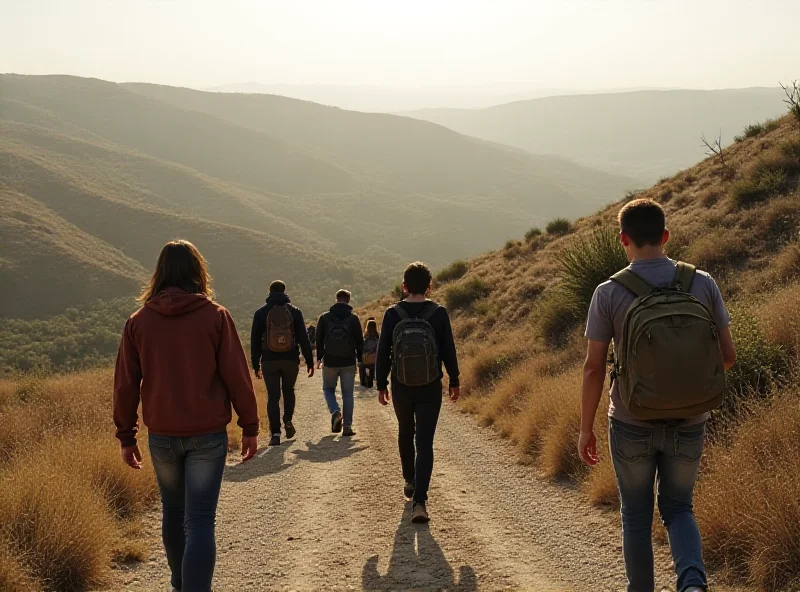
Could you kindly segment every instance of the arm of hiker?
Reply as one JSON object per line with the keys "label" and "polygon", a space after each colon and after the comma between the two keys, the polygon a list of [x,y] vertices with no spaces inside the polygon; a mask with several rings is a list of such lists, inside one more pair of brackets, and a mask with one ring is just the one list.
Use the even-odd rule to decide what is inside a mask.
{"label": "arm of hiker", "polygon": [[310,371],[308,376],[313,376],[314,360],[312,347],[308,335],[305,325],[305,321],[301,311],[297,310],[294,320],[295,324],[295,334],[308,370]]}
{"label": "arm of hiker", "polygon": [[141,469],[141,454],[137,445],[136,437],[139,429],[138,418],[138,408],[140,400],[140,390],[142,375],[139,355],[132,333],[132,322],[129,318],[124,328],[117,356],[114,378],[113,409],[113,417],[116,428],[116,436],[122,447],[121,453],[123,461],[134,469]]}
{"label": "arm of hiker", "polygon": [[446,309],[440,307],[443,315],[443,337],[441,347],[441,357],[449,378],[449,393],[451,401],[456,401],[460,396],[460,384],[459,380],[460,372],[457,357],[457,352],[450,319]]}
{"label": "arm of hiker", "polygon": [[324,314],[319,317],[317,324],[316,343],[317,362],[318,362],[317,368],[320,369],[322,366],[325,352],[324,345],[326,329],[325,314]]}
{"label": "arm of hiker", "polygon": [[722,353],[724,366],[725,370],[729,370],[735,364],[736,358],[736,352],[730,328],[729,326],[719,329],[719,342]]}
{"label": "arm of hiker", "polygon": [[[234,409],[238,416],[238,425],[242,430],[244,448],[245,438],[256,439],[259,433],[259,418],[256,399],[243,350],[234,322],[228,311],[222,307],[220,311],[221,319],[221,328],[220,339],[217,349],[217,366],[220,377],[225,385]],[[248,446],[252,446],[252,440],[248,440]]]}
{"label": "arm of hiker", "polygon": [[251,356],[251,363],[257,378],[261,378],[260,362],[262,354],[262,342],[265,329],[265,322],[260,313],[260,308],[254,315],[251,330],[250,346]]}
{"label": "arm of hiker", "polygon": [[[384,314],[380,334],[378,348],[376,353],[375,376],[376,386],[379,392],[379,402],[384,405],[388,403],[388,392],[389,376],[391,368],[392,340],[393,324],[391,318],[392,314],[388,308]],[[382,392],[386,394],[385,399],[381,395]]]}
{"label": "arm of hiker", "polygon": [[606,363],[610,341],[597,341],[589,339],[587,347],[587,354],[583,369],[580,433],[578,447],[579,453],[582,461],[589,466],[596,465],[599,461],[597,450],[597,442],[594,430],[594,421],[602,394],[606,371]]}

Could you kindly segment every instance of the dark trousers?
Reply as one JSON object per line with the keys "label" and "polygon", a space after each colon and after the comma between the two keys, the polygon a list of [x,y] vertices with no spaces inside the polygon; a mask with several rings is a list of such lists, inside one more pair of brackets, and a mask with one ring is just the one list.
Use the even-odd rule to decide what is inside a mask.
{"label": "dark trousers", "polygon": [[426,501],[432,473],[434,460],[433,441],[442,403],[442,386],[440,381],[421,387],[410,387],[392,384],[392,401],[399,425],[398,442],[403,474],[406,481],[415,485],[414,503],[422,503]]}
{"label": "dark trousers", "polygon": [[363,364],[359,366],[360,384],[367,388],[373,388],[374,384],[375,365],[363,365]]}
{"label": "dark trousers", "polygon": [[295,392],[295,386],[299,372],[299,361],[279,360],[281,361],[263,361],[263,374],[267,390],[267,413],[269,421],[271,434],[279,434],[281,430],[280,398],[283,394],[284,404],[283,423],[291,423],[296,403]]}

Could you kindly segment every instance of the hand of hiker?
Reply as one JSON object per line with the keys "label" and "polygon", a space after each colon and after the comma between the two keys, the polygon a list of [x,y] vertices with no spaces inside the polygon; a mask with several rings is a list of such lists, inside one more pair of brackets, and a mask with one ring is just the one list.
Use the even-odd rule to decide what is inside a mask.
{"label": "hand of hiker", "polygon": [[321,371],[323,364],[323,362],[319,361],[317,365],[317,369],[320,369]]}
{"label": "hand of hiker", "polygon": [[258,449],[258,436],[248,437],[242,436],[242,448],[241,452],[242,458],[242,462],[246,462],[254,457]]}
{"label": "hand of hiker", "polygon": [[389,402],[391,397],[390,398],[389,390],[385,389],[384,390],[380,390],[378,394],[378,400],[381,405],[388,405]]}
{"label": "hand of hiker", "polygon": [[262,370],[260,369],[256,370],[255,369],[255,374],[256,378],[261,379],[262,379]]}
{"label": "hand of hiker", "polygon": [[314,376],[314,369],[313,365],[307,368],[308,378],[310,378]]}
{"label": "hand of hiker", "polygon": [[141,469],[142,463],[142,456],[138,445],[131,446],[125,446],[121,448],[121,457],[124,463],[134,469]]}
{"label": "hand of hiker", "polygon": [[460,387],[450,387],[449,392],[449,394],[450,400],[454,402],[458,400],[460,396]]}
{"label": "hand of hiker", "polygon": [[597,442],[596,437],[593,431],[587,433],[581,432],[579,439],[578,446],[579,454],[584,464],[591,466],[598,464],[599,460],[597,453]]}

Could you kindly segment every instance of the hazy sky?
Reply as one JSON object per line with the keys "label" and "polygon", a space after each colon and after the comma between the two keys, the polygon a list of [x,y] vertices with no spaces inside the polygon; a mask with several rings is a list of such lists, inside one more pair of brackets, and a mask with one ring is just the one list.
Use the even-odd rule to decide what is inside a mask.
{"label": "hazy sky", "polygon": [[519,85],[532,88],[599,89],[630,87],[677,87],[710,88],[775,85],[777,81],[800,77],[800,0],[196,0],[0,0],[0,71],[32,74],[65,73],[122,81],[144,81],[202,87],[238,82],[309,84],[380,85],[396,87],[498,85]]}

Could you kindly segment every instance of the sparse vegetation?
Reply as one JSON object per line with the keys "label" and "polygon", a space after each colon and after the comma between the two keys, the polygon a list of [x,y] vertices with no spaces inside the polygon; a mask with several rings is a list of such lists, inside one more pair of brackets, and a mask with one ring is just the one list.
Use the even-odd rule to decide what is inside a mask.
{"label": "sparse vegetation", "polygon": [[466,262],[462,260],[459,260],[452,263],[440,271],[435,277],[436,282],[441,283],[447,283],[459,279],[465,275],[468,270],[468,266]]}
{"label": "sparse vegetation", "polygon": [[797,188],[800,171],[800,139],[794,139],[770,150],[759,159],[748,169],[744,178],[733,185],[731,194],[735,204],[740,207],[745,207]]}
{"label": "sparse vegetation", "polygon": [[797,125],[800,126],[800,80],[795,80],[785,85],[781,82],[781,87],[784,91],[786,97],[784,101],[787,105],[790,114],[794,119]]}
{"label": "sparse vegetation", "polygon": [[452,310],[467,309],[476,301],[489,295],[490,291],[488,285],[478,278],[474,278],[448,287],[445,292],[445,301],[448,308]]}
{"label": "sparse vegetation", "polygon": [[779,121],[775,119],[770,119],[762,123],[749,124],[744,129],[741,135],[735,137],[735,142],[741,142],[747,139],[753,138],[775,130],[779,126]]}
{"label": "sparse vegetation", "polygon": [[559,236],[567,234],[572,230],[572,223],[568,219],[564,218],[556,218],[548,223],[546,227],[546,232],[551,235]]}
{"label": "sparse vegetation", "polygon": [[542,235],[542,230],[537,227],[533,227],[526,231],[524,236],[526,243],[530,243],[535,239]]}

